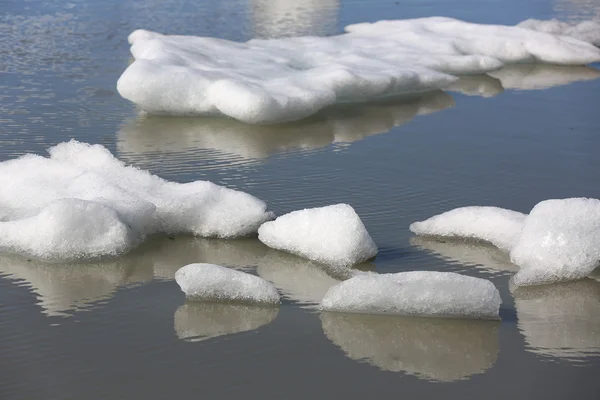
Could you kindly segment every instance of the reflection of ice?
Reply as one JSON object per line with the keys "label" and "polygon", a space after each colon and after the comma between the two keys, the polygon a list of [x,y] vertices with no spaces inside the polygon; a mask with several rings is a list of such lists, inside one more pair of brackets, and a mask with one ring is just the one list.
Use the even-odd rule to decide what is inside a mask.
{"label": "reflection of ice", "polygon": [[504,88],[499,80],[488,75],[476,75],[474,76],[464,76],[459,79],[446,88],[447,90],[462,93],[470,96],[493,97],[503,92]]}
{"label": "reflection of ice", "polygon": [[226,240],[213,240],[190,237],[178,237],[173,240],[166,238],[157,238],[151,239],[139,248],[115,261],[95,264],[51,264],[33,261],[18,256],[0,255],[0,275],[13,279],[20,285],[29,286],[39,299],[39,304],[47,315],[57,315],[68,316],[69,312],[91,307],[100,300],[109,299],[120,286],[150,281],[154,278],[172,279],[176,271],[183,266],[195,262],[213,263],[236,268],[243,268],[256,265],[269,249],[256,239]]}
{"label": "reflection of ice", "polygon": [[412,318],[368,315],[328,313],[321,313],[323,330],[328,338],[354,360],[363,360],[383,370],[397,372],[402,371],[420,378],[441,381],[452,381],[467,378],[474,374],[481,373],[490,368],[496,361],[498,350],[498,340],[497,335],[498,323],[487,321]]}
{"label": "reflection of ice", "polygon": [[188,302],[177,309],[174,316],[174,328],[177,335],[180,339],[188,341],[200,341],[219,336],[224,335],[254,330],[273,321],[278,313],[278,307],[264,307],[234,304],[200,303]]}
{"label": "reflection of ice", "polygon": [[350,105],[335,107],[309,119],[293,123],[268,126],[247,125],[233,120],[221,118],[198,118],[154,117],[142,116],[124,125],[118,134],[117,149],[120,158],[146,168],[151,168],[155,162],[162,167],[172,161],[195,157],[199,152],[204,157],[220,158],[219,154],[213,154],[208,151],[224,154],[239,160],[263,159],[272,154],[295,149],[317,149],[339,142],[355,142],[371,135],[387,132],[394,127],[404,124],[418,115],[424,115],[450,107],[454,105],[452,97],[440,91],[410,97],[365,105]]}
{"label": "reflection of ice", "polygon": [[591,67],[581,66],[564,66],[533,64],[522,64],[518,65],[507,66],[498,71],[491,72],[490,75],[500,80],[504,89],[533,90],[546,89],[552,87],[564,85],[580,81],[586,81],[600,78],[600,71]]}
{"label": "reflection of ice", "polygon": [[252,0],[251,4],[252,16],[254,24],[255,36],[262,38],[301,36],[325,36],[337,33],[337,20],[339,4],[339,0]]}
{"label": "reflection of ice", "polygon": [[600,282],[589,279],[579,281],[535,287],[519,288],[513,293],[518,317],[518,326],[528,345],[528,350],[534,353],[546,356],[557,357],[572,361],[582,361],[586,357],[600,354]]}
{"label": "reflection of ice", "polygon": [[308,260],[285,253],[277,251],[269,251],[265,257],[260,261],[257,270],[257,274],[261,277],[273,283],[285,297],[295,301],[302,305],[307,305],[311,306],[318,305],[330,287],[340,282],[330,276],[320,267],[316,264]]}
{"label": "reflection of ice", "polygon": [[518,267],[510,262],[509,255],[490,244],[456,239],[440,239],[416,236],[410,239],[410,244],[431,253],[451,262],[455,262],[467,266],[473,266],[489,272],[495,273],[508,271],[513,272],[518,271]]}

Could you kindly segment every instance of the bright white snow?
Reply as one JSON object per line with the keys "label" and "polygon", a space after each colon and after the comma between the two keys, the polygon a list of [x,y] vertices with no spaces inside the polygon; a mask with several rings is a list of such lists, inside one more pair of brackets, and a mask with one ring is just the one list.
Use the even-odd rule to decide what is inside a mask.
{"label": "bright white snow", "polygon": [[264,223],[258,230],[260,240],[268,246],[272,248],[285,251],[324,264],[335,267],[350,267],[375,257],[378,251],[376,246],[359,217],[351,206],[346,204],[337,204],[324,207],[314,208],[295,211],[279,217],[275,220]]}
{"label": "bright white snow", "polygon": [[592,44],[600,47],[600,22],[598,21],[592,20],[575,23],[565,22],[554,19],[550,20],[546,20],[528,19],[516,25],[519,27],[541,32],[572,37]]}
{"label": "bright white snow", "polygon": [[472,206],[458,208],[430,218],[424,221],[412,223],[409,229],[416,234],[424,236],[431,236],[465,238],[485,241],[507,251],[513,247],[519,236],[526,215],[518,212],[495,207]]}
{"label": "bright white snow", "polygon": [[131,51],[135,59],[119,79],[117,89],[123,97],[135,103],[147,113],[181,115],[226,115],[246,123],[270,123],[302,119],[333,103],[362,101],[388,95],[444,88],[457,79],[455,75],[479,74],[489,72],[511,63],[540,62],[564,65],[584,65],[600,60],[600,50],[589,43],[566,36],[560,36],[517,27],[475,24],[444,17],[433,17],[419,19],[357,24],[346,27],[347,34],[329,37],[303,37],[261,40],[255,39],[243,44],[215,38],[187,36],[170,36],[139,29],[130,35]]}
{"label": "bright white snow", "polygon": [[579,279],[589,275],[594,269],[600,265],[600,199],[572,198],[557,200],[547,200],[539,203],[534,207],[525,221],[520,238],[516,245],[511,251],[510,255],[513,262],[521,267],[513,279],[514,284],[521,286],[551,283],[559,281]]}
{"label": "bright white snow", "polygon": [[243,272],[216,265],[200,263],[187,265],[178,270],[175,275],[175,279],[187,297],[197,300],[232,302],[259,304],[277,304],[281,301],[277,289],[269,282],[259,277]]}
{"label": "bright white snow", "polygon": [[321,306],[324,310],[345,312],[421,316],[478,318],[483,319],[495,319],[499,317],[500,295],[493,283],[487,280],[453,273],[425,271],[413,271],[390,274],[381,274],[367,273],[358,275],[332,287],[323,298]]}
{"label": "bright white snow", "polygon": [[28,155],[0,163],[0,184],[3,189],[0,193],[0,251],[13,252],[53,261],[92,258],[122,254],[141,242],[146,235],[156,233],[179,234],[193,234],[198,236],[228,238],[247,235],[255,232],[260,224],[274,216],[266,210],[266,204],[251,195],[219,186],[207,181],[197,181],[184,184],[170,182],[119,161],[104,147],[72,141],[49,148],[50,158]]}
{"label": "bright white snow", "polygon": [[402,372],[424,379],[448,382],[467,378],[475,374],[482,373],[494,365],[499,351],[498,338],[498,322],[460,319],[409,318],[401,317],[323,312],[320,316],[324,333],[332,342],[338,346],[352,359],[362,362],[367,362],[385,371]]}

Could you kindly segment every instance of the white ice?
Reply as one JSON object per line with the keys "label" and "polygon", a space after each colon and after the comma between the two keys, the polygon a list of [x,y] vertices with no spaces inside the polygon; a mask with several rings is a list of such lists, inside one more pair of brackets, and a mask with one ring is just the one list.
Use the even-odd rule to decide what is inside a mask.
{"label": "white ice", "polygon": [[272,322],[277,316],[279,311],[278,307],[266,307],[254,305],[188,302],[177,309],[174,315],[174,328],[178,338],[190,342],[198,342],[219,336],[244,332],[257,329]]}
{"label": "white ice", "polygon": [[351,206],[346,204],[338,204],[328,206],[295,211],[279,217],[275,220],[264,223],[258,230],[260,240],[268,246],[272,248],[285,251],[329,266],[345,268],[364,262],[374,257],[377,253],[377,247],[370,236],[360,218]]}
{"label": "white ice", "polygon": [[528,351],[553,358],[557,357],[574,362],[588,361],[590,356],[600,356],[600,282],[588,279],[578,281],[533,287],[517,288],[513,293],[517,315],[518,327],[524,336]]}
{"label": "white ice", "polygon": [[352,359],[362,362],[367,362],[385,371],[402,372],[424,379],[447,382],[466,379],[475,374],[482,373],[493,366],[496,361],[499,349],[498,338],[498,322],[458,319],[412,318],[323,312],[321,316],[323,330],[328,339],[338,346]]}
{"label": "white ice", "polygon": [[539,203],[534,207],[525,221],[519,240],[511,251],[510,255],[513,262],[521,267],[513,279],[514,284],[521,286],[536,285],[583,278],[591,273],[594,269],[600,265],[600,199],[571,198],[570,199],[548,200]]}
{"label": "white ice", "polygon": [[281,301],[277,289],[269,282],[259,277],[243,272],[212,264],[199,263],[185,266],[178,270],[175,275],[175,280],[187,297],[195,300],[229,302],[256,304],[277,304]]}
{"label": "white ice", "polygon": [[572,37],[592,44],[600,47],[600,22],[596,20],[590,20],[576,23],[561,21],[556,19],[546,20],[528,19],[516,25],[519,27],[541,32]]}
{"label": "white ice", "polygon": [[417,316],[450,317],[489,319],[499,318],[500,295],[493,283],[487,280],[448,272],[413,271],[390,274],[381,274],[367,273],[358,275],[332,287],[323,298],[321,305],[324,310],[345,312],[379,314],[391,314]]}
{"label": "white ice", "polygon": [[519,236],[526,215],[518,212],[495,207],[472,206],[459,208],[434,216],[424,221],[412,223],[409,228],[413,233],[424,236],[448,237],[474,239],[488,242],[506,251],[511,250]]}
{"label": "white ice", "polygon": [[139,29],[130,35],[131,51],[135,59],[118,80],[117,89],[122,96],[151,114],[194,115],[226,115],[246,123],[270,123],[302,119],[334,103],[363,101],[383,96],[444,88],[456,80],[456,75],[480,74],[496,70],[506,64],[529,62],[540,62],[564,65],[584,65],[600,60],[600,50],[591,44],[568,36],[559,36],[517,27],[475,24],[442,17],[358,24],[346,27],[347,34],[328,37],[305,37],[259,40],[240,43],[214,38],[187,36],[170,36]]}
{"label": "white ice", "polygon": [[72,141],[49,148],[50,158],[28,155],[0,163],[0,184],[3,189],[0,193],[0,251],[19,253],[38,258],[53,261],[95,258],[122,254],[141,242],[146,235],[157,233],[178,234],[193,234],[198,236],[227,238],[247,235],[255,232],[260,224],[274,216],[266,210],[266,204],[251,195],[219,186],[207,181],[197,181],[183,184],[167,181],[135,167],[127,166],[115,158],[105,147]]}

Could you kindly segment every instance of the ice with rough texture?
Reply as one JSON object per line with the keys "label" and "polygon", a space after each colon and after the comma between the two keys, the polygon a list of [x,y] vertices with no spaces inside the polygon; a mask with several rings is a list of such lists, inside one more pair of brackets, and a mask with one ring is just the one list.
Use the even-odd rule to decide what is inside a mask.
{"label": "ice with rough texture", "polygon": [[519,237],[526,215],[518,212],[496,207],[476,206],[458,208],[410,225],[410,229],[413,233],[424,236],[465,238],[486,241],[501,249],[508,251],[514,246]]}
{"label": "ice with rough texture", "polygon": [[592,44],[596,46],[600,46],[600,21],[590,20],[577,23],[564,22],[556,19],[546,20],[529,19],[519,23],[517,26],[523,28],[527,29],[551,34],[569,36]]}
{"label": "ice with rough texture", "polygon": [[341,348],[349,358],[374,365],[384,371],[403,372],[423,379],[447,382],[466,379],[472,375],[482,373],[494,365],[499,351],[498,336],[498,322],[458,319],[410,318],[373,315],[347,314],[323,312],[321,316],[323,330],[328,339]]}
{"label": "ice with rough texture", "polygon": [[279,217],[275,220],[264,223],[258,230],[260,240],[268,246],[272,248],[285,251],[324,264],[337,267],[349,267],[371,259],[377,254],[378,249],[370,236],[361,220],[352,207],[346,204],[338,204],[328,206],[295,211]]}
{"label": "ice with rough texture", "polygon": [[259,304],[277,304],[281,301],[277,289],[269,282],[259,277],[243,272],[212,264],[199,263],[185,266],[178,270],[175,275],[175,279],[187,297],[197,300],[233,302]]}
{"label": "ice with rough texture", "polygon": [[569,282],[533,287],[518,287],[513,293],[517,315],[518,327],[524,337],[527,344],[526,349],[531,352],[552,358],[556,357],[574,362],[584,361],[591,356],[600,356],[600,283],[591,279],[584,279],[574,282]]}
{"label": "ice with rough texture", "polygon": [[174,315],[174,328],[178,338],[190,342],[197,342],[220,336],[255,330],[272,322],[277,316],[279,311],[278,307],[267,307],[255,305],[188,302],[177,309]]}
{"label": "ice with rough texture", "polygon": [[414,271],[389,274],[366,273],[358,275],[332,287],[323,298],[321,305],[324,310],[346,312],[376,314],[391,314],[417,316],[452,317],[462,317],[484,319],[495,319],[499,318],[500,295],[493,283],[487,280],[448,272]]}
{"label": "ice with rough texture", "polygon": [[572,198],[548,200],[538,203],[532,210],[524,223],[520,238],[510,253],[511,260],[522,268],[513,278],[514,284],[520,286],[536,285],[583,278],[591,273],[594,269],[600,265],[600,200],[584,198]]}
{"label": "ice with rough texture", "polygon": [[131,52],[135,59],[118,80],[117,88],[121,96],[135,103],[147,113],[181,115],[226,115],[246,123],[270,123],[302,119],[334,103],[363,101],[374,98],[402,93],[423,91],[444,88],[457,79],[455,75],[481,74],[495,70],[506,64],[540,62],[567,65],[584,65],[600,60],[600,50],[591,44],[568,36],[560,36],[517,27],[475,24],[444,17],[427,18],[349,25],[343,35],[327,37],[303,37],[261,40],[257,38],[243,44],[215,38],[187,36],[170,36],[139,29],[130,35]]}
{"label": "ice with rough texture", "polygon": [[207,181],[197,181],[183,184],[167,181],[148,172],[125,164],[118,160],[103,146],[73,141],[49,148],[50,158],[28,155],[0,163],[0,237],[0,251],[13,252],[51,261],[95,258],[122,254],[141,242],[147,235],[156,233],[179,234],[190,233],[198,236],[228,238],[254,233],[263,222],[272,218],[273,214],[267,211],[264,202],[248,194],[219,186]]}

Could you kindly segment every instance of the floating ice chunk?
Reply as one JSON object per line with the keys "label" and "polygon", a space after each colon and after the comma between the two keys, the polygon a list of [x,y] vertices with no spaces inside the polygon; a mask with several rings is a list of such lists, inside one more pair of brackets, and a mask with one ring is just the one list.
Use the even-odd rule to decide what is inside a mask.
{"label": "floating ice chunk", "polygon": [[383,21],[372,24],[348,25],[346,34],[329,37],[307,37],[261,40],[238,43],[220,39],[188,36],[169,36],[139,29],[129,36],[134,61],[117,81],[117,89],[123,97],[135,103],[148,113],[182,115],[226,115],[247,123],[270,123],[302,119],[334,103],[360,101],[399,93],[418,92],[443,88],[457,79],[452,75],[479,74],[499,69],[505,64],[537,61],[568,65],[581,65],[600,61],[600,50],[588,43],[566,36],[559,36],[516,27],[472,24],[449,18],[436,17],[399,21]]}
{"label": "floating ice chunk", "polygon": [[448,382],[467,378],[472,375],[482,373],[493,366],[496,361],[499,349],[498,342],[498,323],[493,321],[483,321],[448,319],[412,318],[370,315],[346,314],[324,312],[320,315],[324,333],[331,341],[342,349],[350,358],[361,362],[365,361],[385,371],[403,372],[423,379]]}
{"label": "floating ice chunk", "polygon": [[323,310],[360,313],[389,314],[419,316],[452,317],[463,317],[487,319],[494,319],[498,318],[501,299],[498,291],[491,281],[453,273],[424,271],[413,271],[391,274],[376,274],[372,273],[358,275],[331,288],[324,297],[321,303]]}
{"label": "floating ice chunk", "polygon": [[514,284],[518,286],[536,285],[583,278],[591,273],[600,263],[600,199],[572,198],[557,200],[547,200],[539,203],[534,207],[525,221],[519,240],[511,251],[510,255],[512,262],[522,267],[513,279]]}
{"label": "floating ice chunk", "polygon": [[190,233],[198,236],[228,238],[253,234],[263,222],[272,218],[273,214],[266,211],[266,204],[253,196],[203,181],[181,184],[167,181],[135,167],[126,166],[103,147],[71,141],[49,149],[51,158],[29,155],[0,163],[0,184],[3,189],[0,193],[0,251],[18,252],[39,258],[57,261],[112,256],[122,254],[141,242],[146,235],[157,233],[179,234]]}
{"label": "floating ice chunk", "polygon": [[544,356],[557,357],[574,362],[580,362],[591,356],[600,355],[600,292],[600,283],[589,279],[579,281],[534,287],[518,288],[513,292],[519,329],[525,338],[527,350]]}
{"label": "floating ice chunk", "polygon": [[450,262],[477,268],[493,274],[502,274],[513,273],[518,270],[518,266],[510,262],[509,254],[488,243],[472,242],[461,240],[431,238],[418,236],[410,239],[410,244],[425,250]]}
{"label": "floating ice chunk", "polygon": [[346,204],[337,204],[329,206],[295,211],[263,224],[259,229],[259,239],[268,246],[276,249],[285,251],[326,265],[345,268],[355,265],[373,258],[377,253],[377,248],[362,222],[352,207]]}
{"label": "floating ice chunk", "polygon": [[503,250],[509,251],[517,241],[526,215],[515,211],[494,207],[472,206],[458,208],[430,218],[424,221],[414,223],[410,225],[410,230],[417,235],[430,236],[464,238],[480,240],[488,242]]}
{"label": "floating ice chunk", "polygon": [[180,306],[176,311],[174,317],[174,328],[179,339],[191,342],[197,342],[224,335],[239,333],[257,329],[272,322],[277,316],[279,311],[277,307],[263,307],[254,305],[238,304],[200,303],[191,302]]}
{"label": "floating ice chunk", "polygon": [[139,239],[113,208],[94,202],[75,199],[66,198],[52,201],[37,214],[19,220],[0,222],[0,251],[23,254],[37,258],[49,260],[74,260],[88,258],[99,258],[105,256],[117,256],[129,250]]}
{"label": "floating ice chunk", "polygon": [[271,283],[259,277],[217,265],[209,264],[190,264],[177,271],[174,278],[188,298],[199,300],[234,302],[262,304],[278,304],[280,298],[276,288]]}
{"label": "floating ice chunk", "polygon": [[529,19],[519,23],[517,26],[523,28],[536,31],[558,35],[563,35],[575,38],[595,45],[600,47],[600,22],[591,20],[577,23],[562,22],[556,19],[546,20]]}
{"label": "floating ice chunk", "polygon": [[524,64],[520,65],[513,65],[507,66],[497,71],[489,72],[490,75],[500,80],[502,85],[506,89],[531,90],[537,90],[570,84],[574,82],[594,80],[600,78],[600,70],[593,68],[582,66],[564,66],[537,64]]}

